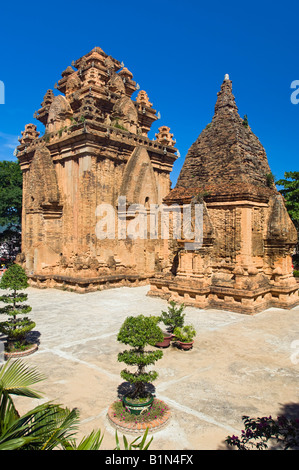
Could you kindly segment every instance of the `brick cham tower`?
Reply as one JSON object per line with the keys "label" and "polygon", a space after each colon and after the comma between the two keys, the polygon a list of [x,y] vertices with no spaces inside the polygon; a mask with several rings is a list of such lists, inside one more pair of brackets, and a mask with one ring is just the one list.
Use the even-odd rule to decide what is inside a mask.
{"label": "brick cham tower", "polygon": [[215,107],[215,113],[211,123],[207,125],[189,150],[174,189],[164,198],[164,203],[169,205],[176,204],[182,206],[200,200],[203,204],[203,243],[199,249],[192,248],[192,239],[186,249],[186,240],[170,240],[169,265],[167,270],[150,281],[151,287],[149,295],[158,296],[202,308],[216,308],[250,314],[261,311],[270,307],[291,308],[298,304],[298,288],[293,276],[291,255],[297,240],[297,232],[286,210],[283,198],[271,180],[271,174],[265,151],[259,140],[252,132],[247,121],[240,118],[232,91],[232,83],[226,74]]}
{"label": "brick cham tower", "polygon": [[[159,270],[162,260],[167,257],[168,241],[156,239],[115,239],[111,238],[99,239],[95,232],[99,219],[96,212],[99,205],[108,204],[118,210],[118,196],[126,197],[127,206],[141,204],[147,208],[151,204],[159,205],[170,190],[170,172],[177,157],[173,139],[168,127],[162,126],[152,141],[148,136],[151,125],[159,118],[144,90],[139,90],[136,99],[132,99],[133,93],[139,89],[130,71],[119,62],[96,47],[89,53],[77,60],[62,73],[62,77],[55,87],[60,93],[55,97],[52,90],[48,90],[41,105],[35,116],[45,127],[44,135],[40,136],[34,124],[26,124],[17,153],[23,175],[22,252],[17,260],[26,269],[31,285],[41,287],[63,287],[81,292],[122,285],[137,285],[145,282]],[[125,210],[123,223],[128,225],[132,219],[132,214]]]}

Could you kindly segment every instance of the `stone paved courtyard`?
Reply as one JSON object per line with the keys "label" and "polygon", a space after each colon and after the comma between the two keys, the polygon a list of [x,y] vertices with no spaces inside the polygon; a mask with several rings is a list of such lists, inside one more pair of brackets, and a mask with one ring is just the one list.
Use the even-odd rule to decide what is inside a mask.
{"label": "stone paved courtyard", "polygon": [[[185,323],[193,323],[197,331],[193,350],[186,352],[172,347],[165,349],[163,357],[153,368],[159,372],[159,377],[155,383],[156,395],[171,407],[172,417],[167,427],[154,433],[154,439],[151,450],[166,450],[225,449],[224,440],[231,433],[239,434],[243,428],[242,415],[259,416],[298,412],[299,403],[298,384],[299,355],[293,347],[299,339],[298,316],[299,310],[298,306],[291,310],[269,309],[253,316],[216,310],[204,310],[188,307],[185,311]],[[36,366],[48,378],[34,387],[43,394],[43,401],[49,400],[71,408],[76,407],[80,410],[81,423],[78,438],[94,429],[101,428],[105,435],[102,449],[113,449],[115,445],[115,430],[108,422],[106,416],[109,404],[117,398],[117,390],[122,381],[119,373],[125,365],[117,362],[117,354],[126,347],[116,341],[116,336],[125,318],[130,315],[156,315],[167,308],[167,302],[157,298],[146,297],[149,286],[131,288],[126,287],[84,294],[51,289],[43,290],[28,288],[29,303],[33,308],[30,317],[36,321],[35,333],[39,335],[40,346],[37,352],[23,359],[25,363]],[[26,398],[15,398],[19,411],[24,412],[36,405],[39,401]],[[127,434],[129,440],[135,439]]]}

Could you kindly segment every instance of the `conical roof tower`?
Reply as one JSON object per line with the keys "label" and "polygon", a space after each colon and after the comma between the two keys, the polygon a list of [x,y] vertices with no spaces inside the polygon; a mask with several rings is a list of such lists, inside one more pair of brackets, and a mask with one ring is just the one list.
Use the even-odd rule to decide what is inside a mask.
{"label": "conical roof tower", "polygon": [[212,120],[201,133],[188,152],[175,187],[165,199],[169,201],[189,198],[199,193],[204,193],[210,196],[223,197],[241,195],[248,197],[257,197],[268,198],[271,193],[276,192],[276,188],[271,182],[271,174],[265,150],[258,138],[252,131],[246,118],[242,119],[238,114],[238,110],[232,90],[232,82],[226,74],[218,95],[215,107],[215,112]]}

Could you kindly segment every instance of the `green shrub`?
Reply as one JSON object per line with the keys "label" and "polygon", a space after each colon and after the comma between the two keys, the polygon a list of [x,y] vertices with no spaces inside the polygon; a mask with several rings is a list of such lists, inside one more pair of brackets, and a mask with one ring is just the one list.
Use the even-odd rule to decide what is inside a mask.
{"label": "green shrub", "polygon": [[273,174],[272,173],[268,173],[267,175],[266,173],[266,183],[268,187],[272,187],[275,181],[275,178]]}
{"label": "green shrub", "polygon": [[182,327],[176,327],[174,330],[174,334],[177,339],[182,342],[188,342],[186,343],[193,341],[194,336],[196,336],[196,332],[193,326],[191,325],[186,325]]}
{"label": "green shrub", "polygon": [[7,350],[11,349],[16,349],[16,345],[23,349],[22,347],[26,342],[26,334],[35,327],[35,323],[26,316],[20,318],[17,316],[29,313],[33,309],[28,305],[23,303],[27,301],[28,295],[19,291],[27,288],[28,286],[27,278],[25,272],[21,266],[13,263],[3,275],[0,282],[0,288],[1,288],[12,292],[0,296],[0,301],[8,305],[0,308],[0,313],[8,316],[7,320],[0,323],[0,332],[7,335]]}
{"label": "green shrub", "polygon": [[175,301],[169,301],[168,312],[162,311],[160,318],[163,323],[167,326],[168,326],[168,332],[173,333],[175,328],[178,327],[182,327],[184,324],[184,320],[185,314],[183,314],[184,308],[185,308],[184,304],[179,305],[178,307]]}
{"label": "green shrub", "polygon": [[163,334],[157,323],[160,317],[147,317],[140,315],[136,317],[131,316],[127,317],[120,330],[117,339],[120,342],[132,346],[132,349],[124,351],[118,354],[118,361],[123,362],[130,366],[137,366],[136,372],[131,372],[126,369],[121,371],[121,377],[130,384],[134,385],[134,389],[131,395],[133,397],[143,397],[147,395],[145,385],[154,381],[158,376],[157,371],[146,371],[146,367],[152,364],[163,357],[163,352],[159,350],[157,351],[145,350],[145,347],[149,345],[153,346],[158,342],[163,341]]}
{"label": "green shrub", "polygon": [[249,125],[248,120],[248,116],[246,115],[244,115],[243,121],[242,123],[244,127],[248,128]]}

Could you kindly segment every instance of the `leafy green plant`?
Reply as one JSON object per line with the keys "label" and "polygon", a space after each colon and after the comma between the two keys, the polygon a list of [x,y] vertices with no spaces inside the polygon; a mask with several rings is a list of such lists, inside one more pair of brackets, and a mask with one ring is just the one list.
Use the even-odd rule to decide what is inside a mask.
{"label": "leafy green plant", "polygon": [[27,301],[28,295],[20,291],[28,287],[27,277],[22,267],[17,264],[13,264],[6,270],[1,279],[0,284],[0,288],[11,292],[0,296],[0,301],[8,305],[0,308],[0,314],[8,315],[9,319],[0,323],[0,332],[7,335],[7,351],[11,348],[15,348],[15,341],[22,347],[26,344],[26,334],[35,327],[35,323],[27,317],[18,318],[19,315],[28,313],[33,309],[28,305],[23,303]]}
{"label": "leafy green plant", "polygon": [[275,178],[273,174],[271,173],[267,173],[266,176],[266,182],[268,187],[272,187],[275,181]]}
{"label": "leafy green plant", "polygon": [[22,202],[22,172],[18,162],[8,161],[0,161],[0,179],[1,183],[0,188],[0,226],[6,227],[6,230],[13,229],[16,225],[19,230],[21,226]]}
{"label": "leafy green plant", "polygon": [[60,138],[61,137],[63,133],[63,132],[67,130],[67,126],[66,126],[62,127],[62,128],[58,130],[58,134]]}
{"label": "leafy green plant", "polygon": [[176,302],[174,301],[169,301],[168,311],[162,311],[160,318],[161,320],[168,328],[167,327],[168,332],[173,333],[175,328],[178,327],[182,327],[184,324],[184,320],[185,314],[183,314],[184,308],[185,308],[184,304],[182,304],[178,306]]}
{"label": "leafy green plant", "polygon": [[186,325],[182,327],[176,327],[174,330],[174,334],[178,341],[187,343],[193,341],[194,336],[196,336],[196,332],[193,326],[191,325]]}
{"label": "leafy green plant", "polygon": [[299,448],[299,419],[290,419],[284,416],[279,416],[275,421],[271,416],[259,418],[250,418],[247,416],[243,416],[242,419],[245,425],[245,429],[241,433],[241,437],[233,435],[226,438],[226,443],[231,447],[235,447],[239,450],[262,450],[277,446],[283,450]]}
{"label": "leafy green plant", "polygon": [[[146,440],[148,433],[149,428],[147,428],[143,436],[139,436],[131,443],[129,443],[126,437],[127,436],[123,436],[124,448],[124,450],[136,450],[134,449],[143,450],[148,450],[148,449],[150,445],[153,440],[153,435],[147,444]],[[122,450],[120,444],[118,437],[117,430],[116,432],[116,437],[115,435],[116,441],[116,446],[114,450]]]}
{"label": "leafy green plant", "polygon": [[294,270],[293,273],[294,277],[299,277],[299,270]]}
{"label": "leafy green plant", "polygon": [[[277,181],[276,180],[276,184],[282,188],[278,191],[283,195],[286,207],[298,233],[299,234],[299,171],[290,171],[284,173],[284,178]],[[293,261],[295,269],[299,270],[299,235],[296,247],[296,251],[293,256]]]}
{"label": "leafy green plant", "polygon": [[132,349],[126,350],[118,354],[118,361],[130,366],[137,366],[136,372],[131,372],[126,369],[121,371],[121,377],[134,386],[133,392],[131,394],[132,398],[139,397],[144,397],[147,395],[146,390],[146,384],[153,382],[158,376],[157,371],[146,371],[146,367],[151,365],[163,357],[163,351],[144,350],[148,345],[153,346],[158,342],[163,341],[163,334],[161,330],[157,325],[159,317],[156,317],[139,315],[138,317],[128,316],[120,329],[117,339],[121,343],[132,346]]}
{"label": "leafy green plant", "polygon": [[283,187],[278,191],[284,196],[286,207],[295,226],[299,232],[299,171],[290,171],[284,173],[284,178],[277,181],[276,182],[277,185]]}
{"label": "leafy green plant", "polygon": [[243,120],[242,124],[243,124],[244,127],[248,128],[249,124],[248,121],[248,117],[245,113]]}

